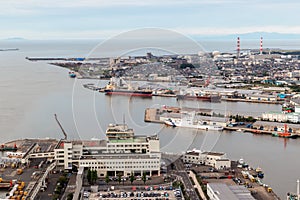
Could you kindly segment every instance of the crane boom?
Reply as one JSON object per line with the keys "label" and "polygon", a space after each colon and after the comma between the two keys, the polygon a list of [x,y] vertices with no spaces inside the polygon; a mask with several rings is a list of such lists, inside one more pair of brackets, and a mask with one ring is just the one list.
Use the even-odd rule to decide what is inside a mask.
{"label": "crane boom", "polygon": [[57,122],[64,135],[64,139],[67,140],[67,135],[59,121],[56,114],[54,114],[56,122]]}

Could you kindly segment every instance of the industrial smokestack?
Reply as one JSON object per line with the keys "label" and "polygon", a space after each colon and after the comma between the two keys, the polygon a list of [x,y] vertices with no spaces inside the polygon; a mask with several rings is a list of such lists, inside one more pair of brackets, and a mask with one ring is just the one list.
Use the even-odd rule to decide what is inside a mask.
{"label": "industrial smokestack", "polygon": [[260,55],[262,55],[263,51],[263,37],[261,37],[260,40]]}

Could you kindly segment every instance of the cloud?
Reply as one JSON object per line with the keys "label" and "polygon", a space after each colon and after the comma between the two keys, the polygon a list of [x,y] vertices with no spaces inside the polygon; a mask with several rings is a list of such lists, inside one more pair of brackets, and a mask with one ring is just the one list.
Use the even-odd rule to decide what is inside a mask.
{"label": "cloud", "polygon": [[174,28],[174,30],[178,31],[184,34],[193,35],[222,35],[237,34],[241,34],[255,32],[266,32],[287,33],[291,33],[300,34],[300,26],[247,26],[245,27],[230,27],[232,28],[221,27],[215,28],[217,27],[202,27],[198,28],[192,27],[194,28],[180,27]]}

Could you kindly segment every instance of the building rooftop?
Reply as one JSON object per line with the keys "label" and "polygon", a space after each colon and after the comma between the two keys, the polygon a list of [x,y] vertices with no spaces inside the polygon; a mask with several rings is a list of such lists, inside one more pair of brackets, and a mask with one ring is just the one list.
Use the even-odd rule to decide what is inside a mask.
{"label": "building rooftop", "polygon": [[[257,127],[260,126],[270,126],[283,127],[285,123],[274,122],[264,121],[257,121],[252,125]],[[300,129],[300,124],[293,124],[289,123],[286,125],[290,128]]]}
{"label": "building rooftop", "polygon": [[202,154],[210,155],[215,156],[222,156],[226,154],[222,152],[203,152]]}
{"label": "building rooftop", "polygon": [[215,195],[217,195],[220,200],[254,200],[256,199],[252,196],[251,195],[250,191],[248,190],[243,186],[237,186],[239,185],[233,186],[229,186],[223,183],[208,183],[208,185],[213,191]]}
{"label": "building rooftop", "polygon": [[187,152],[186,155],[192,155],[199,156],[200,152],[190,151],[192,152]]}

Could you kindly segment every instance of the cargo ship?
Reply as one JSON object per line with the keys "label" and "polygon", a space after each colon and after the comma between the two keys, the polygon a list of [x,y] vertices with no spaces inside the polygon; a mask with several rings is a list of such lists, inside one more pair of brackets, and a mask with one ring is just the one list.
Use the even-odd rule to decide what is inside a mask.
{"label": "cargo ship", "polygon": [[126,85],[122,84],[118,85],[112,78],[111,80],[106,87],[105,86],[104,93],[107,95],[122,95],[133,96],[148,97],[152,97],[152,95],[153,91],[149,89],[145,89],[137,87],[135,88],[130,85],[131,84]]}

